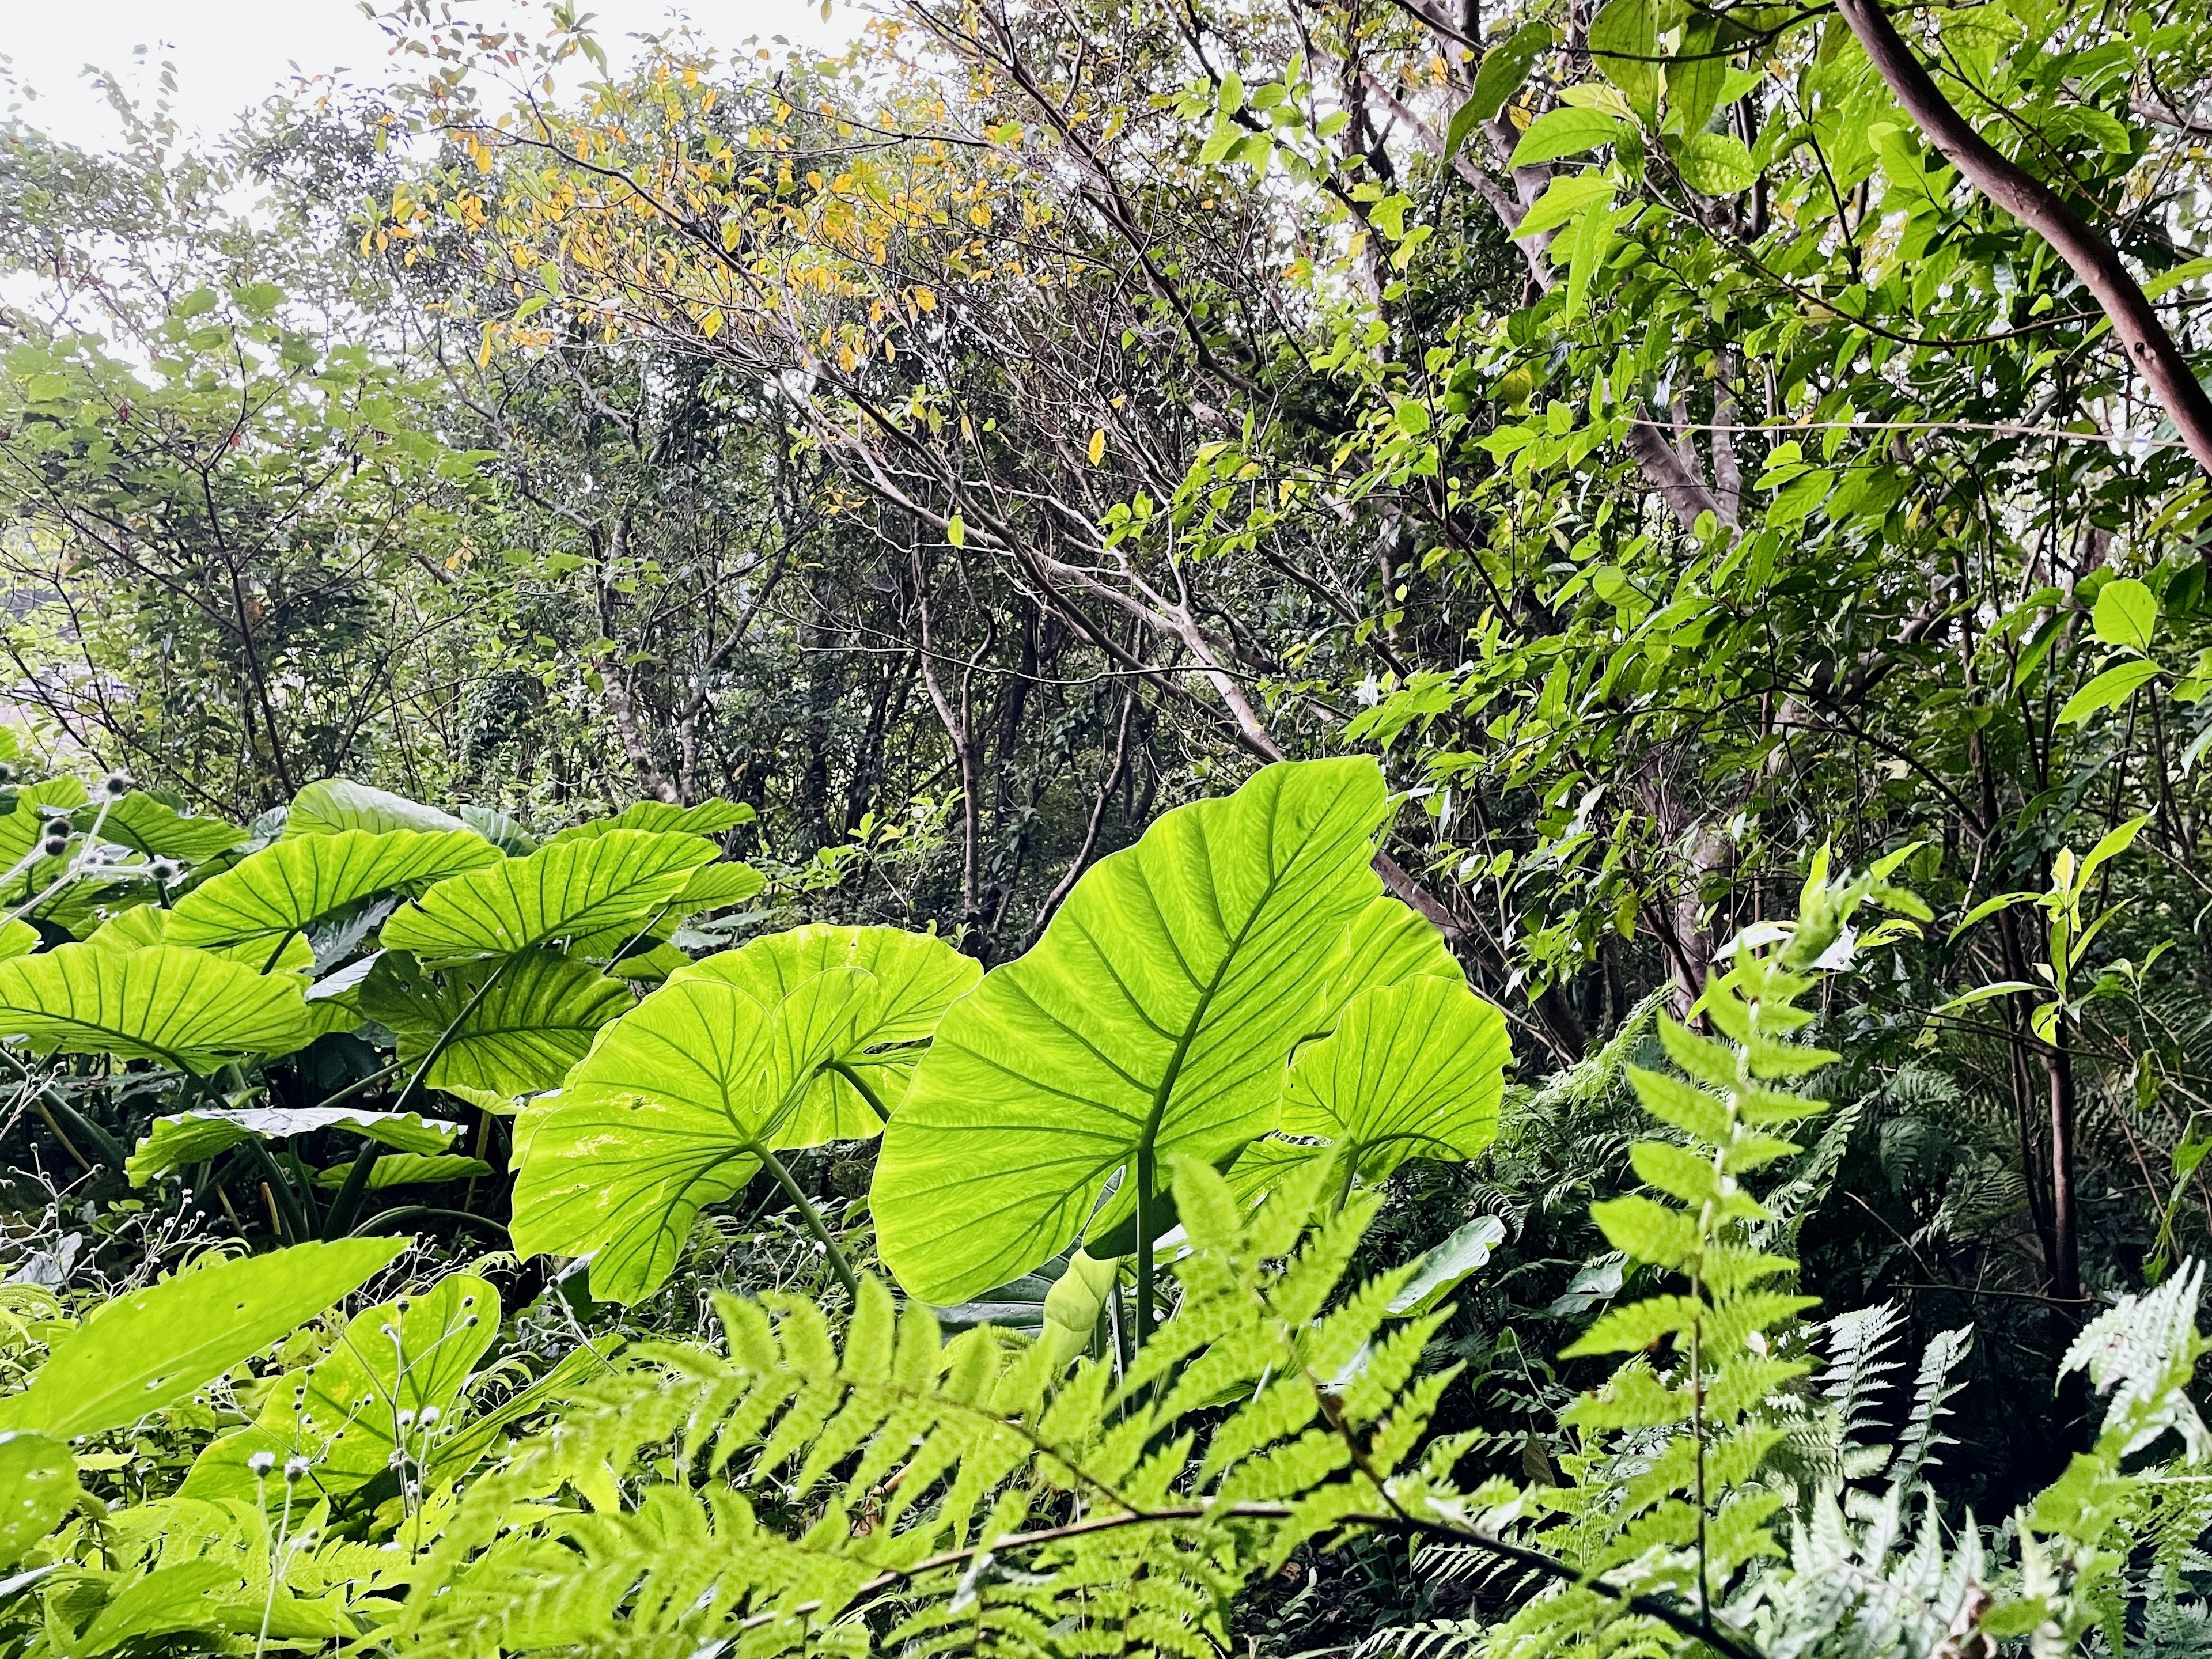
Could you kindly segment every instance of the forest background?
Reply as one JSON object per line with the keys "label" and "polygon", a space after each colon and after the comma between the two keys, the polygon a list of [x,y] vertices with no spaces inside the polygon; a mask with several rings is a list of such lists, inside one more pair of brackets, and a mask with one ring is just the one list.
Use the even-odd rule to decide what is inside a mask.
{"label": "forest background", "polygon": [[[273,99],[221,143],[190,142],[161,107],[119,107],[120,148],[77,149],[18,115],[0,133],[0,546],[13,741],[33,774],[118,767],[178,809],[248,823],[335,776],[550,830],[638,799],[750,808],[725,839],[769,884],[696,948],[806,920],[933,928],[988,967],[1028,950],[1084,872],[1176,805],[1224,793],[1273,759],[1372,754],[1397,793],[1380,869],[1507,1017],[1516,1060],[1498,1143],[1469,1166],[1408,1165],[1376,1224],[1400,1258],[1488,1213],[1505,1233],[1440,1340],[1544,1469],[1544,1425],[1579,1385],[1554,1354],[1627,1282],[1587,1206],[1633,1185],[1628,1060],[1651,1060],[1656,1011],[1687,1016],[1729,940],[1791,912],[1816,848],[1858,869],[1888,854],[1936,919],[1823,987],[1835,1115],[1805,1169],[1804,1285],[1836,1309],[1893,1303],[1915,1346],[1970,1329],[1945,1496],[1998,1514],[2054,1477],[2088,1411],[2053,1377],[2085,1319],[2212,1237],[2212,990],[2206,982],[2212,526],[2203,392],[2212,23],[2193,8],[2024,0],[1923,9],[1771,6],[1355,3],[910,5],[833,56],[672,31],[617,73],[572,12],[517,35],[419,2],[387,15],[392,80]],[[1305,1645],[1358,1633],[1377,1614],[1357,1597],[1310,1612]],[[16,1115],[7,1161],[38,1169],[39,1120]],[[2002,207],[1943,115],[1996,156]],[[1403,1576],[1370,1560],[1373,1596],[1402,1613]],[[825,1158],[818,1179],[857,1192],[866,1170]]]}

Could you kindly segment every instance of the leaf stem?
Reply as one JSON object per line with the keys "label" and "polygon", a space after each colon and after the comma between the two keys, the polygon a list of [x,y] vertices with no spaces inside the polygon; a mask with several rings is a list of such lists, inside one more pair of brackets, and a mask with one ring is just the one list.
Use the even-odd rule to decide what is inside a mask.
{"label": "leaf stem", "polygon": [[858,1276],[816,1208],[773,1151],[763,1145],[750,1148],[796,1206],[806,1224],[824,1248],[830,1263],[836,1277],[857,1305],[860,1295]]}
{"label": "leaf stem", "polygon": [[880,1120],[888,1122],[890,1115],[875,1092],[852,1066],[842,1060],[831,1060],[824,1068],[842,1078],[855,1090]]}

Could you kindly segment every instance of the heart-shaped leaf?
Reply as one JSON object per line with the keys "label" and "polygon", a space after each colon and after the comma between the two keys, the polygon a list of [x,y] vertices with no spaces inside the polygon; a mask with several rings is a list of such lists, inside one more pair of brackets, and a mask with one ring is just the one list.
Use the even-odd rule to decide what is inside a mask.
{"label": "heart-shaped leaf", "polygon": [[0,1427],[28,1428],[61,1440],[125,1426],[188,1395],[290,1331],[357,1287],[410,1244],[406,1238],[366,1238],[297,1245],[258,1257],[228,1261],[191,1271],[107,1303],[56,1348],[27,1390],[0,1401]]}
{"label": "heart-shaped leaf", "polygon": [[164,945],[126,952],[74,943],[45,953],[0,962],[0,1035],[25,1039],[37,1053],[103,1054],[123,1059],[147,1059],[198,1073],[210,1071],[228,1059],[286,1053],[303,1041],[309,1020],[299,980],[289,975],[266,976],[209,952]]}
{"label": "heart-shaped leaf", "polygon": [[591,1255],[592,1293],[612,1301],[634,1302],[659,1285],[674,1266],[700,1209],[737,1193],[760,1166],[760,1152],[791,1145],[818,1068],[856,1018],[851,1005],[873,1000],[876,981],[866,970],[842,967],[799,981],[781,1000],[769,1003],[728,979],[690,974],[671,981],[605,1030],[553,1099],[526,1109],[519,1121],[512,1239],[518,1252]]}
{"label": "heart-shaped leaf", "polygon": [[[164,857],[197,865],[246,842],[249,832],[220,819],[182,814],[148,793],[135,791],[112,803],[101,821],[101,840],[128,847],[150,857]],[[82,811],[76,815],[79,828],[89,831],[91,818]]]}
{"label": "heart-shaped leaf", "polygon": [[550,942],[651,921],[675,902],[696,869],[717,856],[714,844],[695,836],[620,830],[592,838],[548,845],[526,858],[506,860],[442,881],[391,917],[380,936],[387,948],[406,950],[431,964],[517,953]]}
{"label": "heart-shaped leaf", "polygon": [[617,830],[635,830],[656,832],[678,832],[712,836],[754,820],[757,813],[750,805],[715,799],[687,808],[662,801],[639,801],[611,817],[592,820],[560,830],[550,838],[552,842],[592,838]]}
{"label": "heart-shaped leaf", "polygon": [[281,939],[378,893],[416,890],[461,872],[502,862],[500,852],[469,830],[373,832],[350,830],[297,836],[263,848],[182,896],[168,915],[167,942],[210,948]]}
{"label": "heart-shaped leaf", "polygon": [[[913,1295],[939,1306],[958,1303],[1036,1266],[1117,1217],[1099,1205],[1109,1178],[1126,1170],[1127,1208],[1164,1196],[1170,1157],[1216,1163],[1273,1125],[1285,1066],[1298,1042],[1327,1031],[1340,988],[1321,971],[1380,894],[1371,860],[1388,806],[1381,773],[1370,760],[1340,760],[1270,765],[1231,797],[1177,808],[1151,826],[1136,847],[1109,856],[1083,877],[1032,951],[987,974],[975,990],[951,1006],[886,1133],[871,1196],[883,1260]],[[1377,941],[1414,936],[1375,927]]]}
{"label": "heart-shaped leaf", "polygon": [[831,969],[864,969],[876,981],[872,998],[843,998],[836,1006],[843,1026],[833,1035],[798,1117],[779,1146],[798,1146],[870,1136],[880,1131],[884,1115],[896,1111],[927,1042],[948,1007],[981,980],[981,965],[934,936],[884,927],[850,927],[820,923],[769,935],[678,970],[672,979],[713,978],[739,986],[764,1005],[780,1004],[800,982]]}

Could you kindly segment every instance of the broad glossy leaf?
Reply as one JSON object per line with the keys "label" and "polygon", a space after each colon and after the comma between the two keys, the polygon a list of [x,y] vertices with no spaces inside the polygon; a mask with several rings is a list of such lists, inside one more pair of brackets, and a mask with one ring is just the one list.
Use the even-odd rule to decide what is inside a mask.
{"label": "broad glossy leaf", "polygon": [[[366,1185],[371,1192],[405,1186],[435,1184],[487,1176],[494,1173],[490,1165],[480,1158],[453,1153],[426,1154],[409,1152],[380,1155],[369,1170]],[[317,1187],[342,1188],[350,1176],[355,1164],[349,1160],[319,1170],[313,1177]]]}
{"label": "broad glossy leaf", "polygon": [[1154,1194],[1164,1192],[1171,1156],[1216,1162],[1273,1125],[1284,1068],[1296,1043],[1324,1030],[1328,988],[1316,971],[1380,892],[1370,860],[1387,806],[1380,771],[1368,760],[1270,765],[1231,797],[1182,806],[1158,819],[1134,848],[1109,856],[1084,876],[1032,951],[994,970],[947,1012],[885,1136],[871,1196],[883,1259],[912,1294],[936,1304],[954,1304],[1043,1261],[1115,1216],[1094,1213],[1113,1174],[1150,1163]]}
{"label": "broad glossy leaf", "polygon": [[2057,719],[2060,725],[2077,724],[2124,702],[2160,672],[2158,664],[2142,658],[2127,660],[2096,676],[2075,693],[2062,708]]}
{"label": "broad glossy leaf", "polygon": [[[175,912],[151,903],[132,906],[104,922],[83,941],[88,947],[130,952],[164,944],[177,944],[167,931]],[[305,974],[313,967],[313,949],[303,936],[284,939],[281,951],[276,948],[279,940],[272,938],[213,947],[210,953],[240,963],[257,972],[276,974]]]}
{"label": "broad glossy leaf", "polygon": [[630,994],[622,983],[556,952],[540,951],[499,963],[474,963],[453,968],[434,978],[402,952],[382,956],[361,988],[361,1012],[396,1033],[398,1060],[413,1066],[448,1028],[458,1024],[457,1034],[434,1061],[426,1080],[429,1087],[487,1092],[506,1097],[555,1088],[588,1050],[598,1030],[633,1006]]}
{"label": "broad glossy leaf", "polygon": [[1492,1252],[1506,1237],[1505,1224],[1496,1217],[1484,1216],[1468,1223],[1421,1257],[1414,1273],[1387,1306],[1393,1316],[1412,1317],[1429,1312],[1472,1273],[1488,1262]]}
{"label": "broad glossy leaf", "polygon": [[18,787],[13,809],[0,817],[0,869],[12,866],[29,854],[43,837],[45,823],[56,815],[69,817],[88,799],[84,786],[75,778],[66,776]]}
{"label": "broad glossy leaf", "polygon": [[770,935],[678,969],[672,979],[713,978],[742,987],[764,1005],[778,1004],[805,980],[830,969],[858,967],[875,979],[873,997],[844,999],[835,1017],[841,1019],[797,1120],[780,1146],[797,1146],[874,1135],[884,1122],[852,1080],[854,1077],[887,1112],[896,1111],[926,1043],[949,1006],[981,979],[981,965],[937,937],[898,929],[815,924]]}
{"label": "broad glossy leaf", "polygon": [[1277,1127],[1284,1135],[1319,1138],[1354,1153],[1361,1177],[1379,1181],[1411,1156],[1460,1161],[1474,1157],[1494,1139],[1510,1049],[1502,1014],[1460,981],[1424,975],[1401,984],[1368,989],[1352,1000],[1330,1035],[1301,1048],[1291,1063]]}
{"label": "broad glossy leaf", "polygon": [[247,1461],[257,1452],[269,1452],[277,1470],[295,1456],[308,1461],[301,1498],[341,1497],[385,1474],[399,1451],[420,1467],[433,1462],[438,1445],[459,1430],[456,1410],[463,1389],[499,1328],[499,1304],[495,1288],[474,1274],[455,1273],[441,1278],[429,1291],[372,1306],[352,1318],[327,1356],[273,1387],[256,1424],[212,1443],[193,1465],[180,1494],[187,1498],[248,1498],[281,1486],[281,1473],[258,1482]]}
{"label": "broad glossy leaf", "polygon": [[0,1426],[33,1429],[57,1438],[70,1438],[132,1424],[149,1413],[175,1402],[278,1339],[355,1289],[410,1245],[406,1238],[366,1238],[296,1245],[258,1257],[228,1261],[190,1272],[107,1303],[57,1347],[27,1390],[0,1401]]}
{"label": "broad glossy leaf", "polygon": [[130,1157],[126,1169],[133,1185],[142,1185],[161,1173],[210,1159],[251,1138],[281,1139],[334,1128],[356,1133],[401,1152],[424,1153],[441,1152],[452,1143],[462,1126],[447,1121],[424,1118],[415,1113],[392,1113],[339,1107],[199,1109],[159,1117]]}
{"label": "broad glossy leaf", "polygon": [[616,815],[565,828],[550,838],[552,843],[592,838],[619,829],[660,832],[672,831],[712,836],[754,820],[757,814],[750,805],[714,798],[688,808],[659,801],[639,801]]}
{"label": "broad glossy leaf", "polygon": [[526,1109],[519,1121],[511,1238],[520,1254],[591,1255],[592,1293],[611,1300],[633,1303],[657,1287],[672,1269],[700,1209],[739,1191],[759,1166],[758,1150],[784,1146],[818,1067],[844,1027],[838,1005],[873,997],[873,977],[859,969],[837,969],[801,981],[773,1006],[725,979],[690,975],[667,983],[605,1030],[552,1100]]}
{"label": "broad glossy leaf", "polygon": [[[217,818],[182,814],[146,793],[134,791],[110,805],[102,821],[101,839],[131,848],[143,854],[197,864],[234,848],[249,838],[247,830]],[[89,830],[92,818],[82,810],[76,815],[79,829]]]}
{"label": "broad glossy leaf", "polygon": [[42,942],[42,938],[36,927],[20,919],[13,919],[0,927],[0,962],[34,952]]}
{"label": "broad glossy leaf", "polygon": [[312,783],[296,794],[288,811],[283,832],[285,838],[356,830],[375,833],[404,830],[434,832],[459,830],[466,827],[459,817],[401,796],[352,781],[335,779]]}
{"label": "broad glossy leaf", "polygon": [[1624,131],[1620,121],[1595,109],[1564,106],[1544,113],[1520,137],[1508,166],[1516,168],[1580,154],[1616,141]]}
{"label": "broad glossy leaf", "polygon": [[28,1430],[0,1431],[0,1569],[12,1565],[57,1527],[80,1496],[74,1461],[67,1447],[58,1440]]}
{"label": "broad glossy leaf", "polygon": [[262,940],[273,942],[374,895],[396,890],[414,890],[464,872],[501,863],[501,854],[473,831],[339,831],[289,838],[254,854],[182,896],[169,915],[167,936],[170,943],[213,947]]}
{"label": "broad glossy leaf", "polygon": [[507,856],[523,856],[535,850],[538,843],[512,813],[498,809],[465,805],[457,809],[463,823]]}
{"label": "broad glossy leaf", "polygon": [[2108,644],[2147,654],[2155,632],[2159,612],[2158,600],[2145,583],[2131,578],[2119,578],[2106,583],[2098,592],[2093,613],[2093,631],[2098,639]]}
{"label": "broad glossy leaf", "polygon": [[26,1040],[37,1053],[107,1054],[120,1058],[152,1060],[198,1073],[211,1070],[227,1059],[287,1053],[305,1038],[308,1022],[300,981],[291,975],[264,977],[245,966],[204,951],[163,945],[127,952],[73,943],[46,953],[0,963],[0,1034]]}
{"label": "broad glossy leaf", "polygon": [[649,921],[676,902],[696,869],[717,856],[714,845],[695,836],[616,830],[597,837],[547,846],[526,858],[507,860],[441,881],[386,921],[381,937],[387,948],[408,950],[431,964],[514,953],[553,941]]}

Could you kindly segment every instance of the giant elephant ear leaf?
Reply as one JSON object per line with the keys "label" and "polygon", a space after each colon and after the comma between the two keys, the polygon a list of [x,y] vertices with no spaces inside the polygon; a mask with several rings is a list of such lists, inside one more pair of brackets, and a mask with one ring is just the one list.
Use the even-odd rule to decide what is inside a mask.
{"label": "giant elephant ear leaf", "polygon": [[593,838],[617,830],[635,830],[655,832],[672,831],[712,836],[754,820],[757,813],[750,805],[731,802],[717,798],[687,807],[659,801],[636,801],[615,816],[586,822],[558,831],[551,839],[554,842]]}
{"label": "giant elephant ear leaf", "polygon": [[258,851],[185,895],[169,913],[164,938],[168,943],[215,948],[258,941],[274,943],[374,894],[422,887],[462,872],[501,862],[502,854],[480,836],[466,830],[429,831],[345,830],[285,840]]}
{"label": "giant elephant ear leaf", "polygon": [[0,1036],[21,1037],[38,1053],[102,1054],[122,1059],[149,1060],[203,1074],[228,1059],[286,1053],[304,1040],[309,1020],[300,981],[290,974],[268,976],[209,952],[164,945],[125,952],[88,944],[64,945],[49,952],[0,962]]}
{"label": "giant elephant ear leaf", "polygon": [[[150,857],[164,857],[197,864],[230,850],[249,838],[247,830],[219,819],[181,813],[146,793],[133,791],[109,805],[101,822],[101,839],[131,848]],[[78,828],[90,830],[90,818],[80,811]]]}
{"label": "giant elephant ear leaf", "polygon": [[872,999],[845,998],[823,1012],[837,1022],[804,1103],[781,1146],[795,1147],[874,1135],[900,1103],[926,1043],[951,1004],[973,988],[983,972],[980,964],[938,937],[897,929],[817,924],[769,935],[678,970],[671,979],[714,978],[740,986],[765,1005],[779,1004],[800,981],[832,968],[863,968],[876,981]]}
{"label": "giant elephant ear leaf", "polygon": [[1037,1265],[1115,1216],[1096,1212],[1110,1176],[1125,1169],[1131,1206],[1164,1196],[1171,1155],[1216,1163],[1273,1124],[1283,1070],[1297,1041],[1318,1033],[1326,1008],[1316,968],[1381,890],[1370,861],[1388,806],[1381,773],[1370,760],[1342,760],[1270,765],[1231,798],[1182,806],[1158,819],[1135,847],[1107,857],[1081,879],[1032,951],[994,969],[947,1012],[886,1133],[871,1197],[882,1258],[912,1295],[938,1305],[957,1304]]}
{"label": "giant elephant ear leaf", "polygon": [[57,1348],[27,1390],[0,1401],[0,1427],[30,1429],[60,1440],[129,1425],[149,1413],[173,1404],[278,1339],[355,1289],[410,1245],[406,1238],[369,1238],[298,1245],[257,1257],[230,1261],[185,1273],[106,1304]]}
{"label": "giant elephant ear leaf", "polygon": [[361,988],[361,1012],[396,1033],[398,1060],[411,1069],[450,1028],[453,1032],[424,1079],[430,1088],[477,1091],[505,1098],[556,1088],[589,1048],[598,1030],[631,1007],[633,999],[623,983],[553,951],[534,951],[507,963],[465,963],[434,980],[403,952],[386,952]]}
{"label": "giant elephant ear leaf", "polygon": [[696,836],[616,830],[598,837],[549,845],[523,859],[511,859],[442,881],[385,923],[380,938],[388,948],[408,950],[431,964],[513,954],[551,942],[648,922],[678,899],[696,869],[717,856],[713,844]]}
{"label": "giant elephant ear leaf", "polygon": [[518,1252],[590,1255],[592,1294],[629,1304],[653,1291],[672,1270],[700,1209],[736,1194],[762,1165],[762,1155],[786,1144],[822,1058],[843,1027],[836,1012],[843,1002],[873,999],[874,979],[860,969],[840,968],[802,980],[773,1004],[724,979],[692,975],[673,979],[604,1031],[551,1101],[526,1109],[520,1121],[511,1237]]}
{"label": "giant elephant ear leaf", "polygon": [[434,1461],[436,1445],[460,1428],[456,1409],[463,1388],[499,1329],[499,1300],[493,1285],[470,1273],[442,1277],[428,1291],[370,1307],[351,1319],[328,1355],[271,1389],[258,1422],[209,1444],[189,1472],[180,1496],[191,1498],[252,1498],[270,1490],[253,1473],[250,1459],[265,1450],[278,1467],[296,1457],[307,1462],[306,1479],[320,1496],[334,1498],[359,1489],[387,1471],[401,1451],[418,1468]]}
{"label": "giant elephant ear leaf", "polygon": [[1334,1148],[1346,1152],[1364,1180],[1381,1180],[1411,1156],[1460,1162],[1475,1156],[1495,1138],[1510,1048],[1503,1015],[1458,978],[1422,975],[1396,985],[1370,988],[1352,999],[1330,1036],[1302,1047],[1291,1066],[1277,1128],[1285,1135],[1323,1140],[1307,1155],[1325,1156]]}
{"label": "giant elephant ear leaf", "polygon": [[332,779],[313,783],[300,791],[289,805],[283,833],[286,838],[358,830],[377,833],[403,830],[433,832],[459,830],[466,827],[458,817],[393,793],[345,780]]}
{"label": "giant elephant ear leaf", "polygon": [[134,1187],[170,1170],[207,1161],[252,1138],[282,1139],[337,1128],[354,1133],[403,1152],[436,1153],[449,1146],[460,1131],[460,1124],[417,1115],[341,1107],[274,1108],[196,1108],[157,1118],[127,1160],[126,1172]]}

